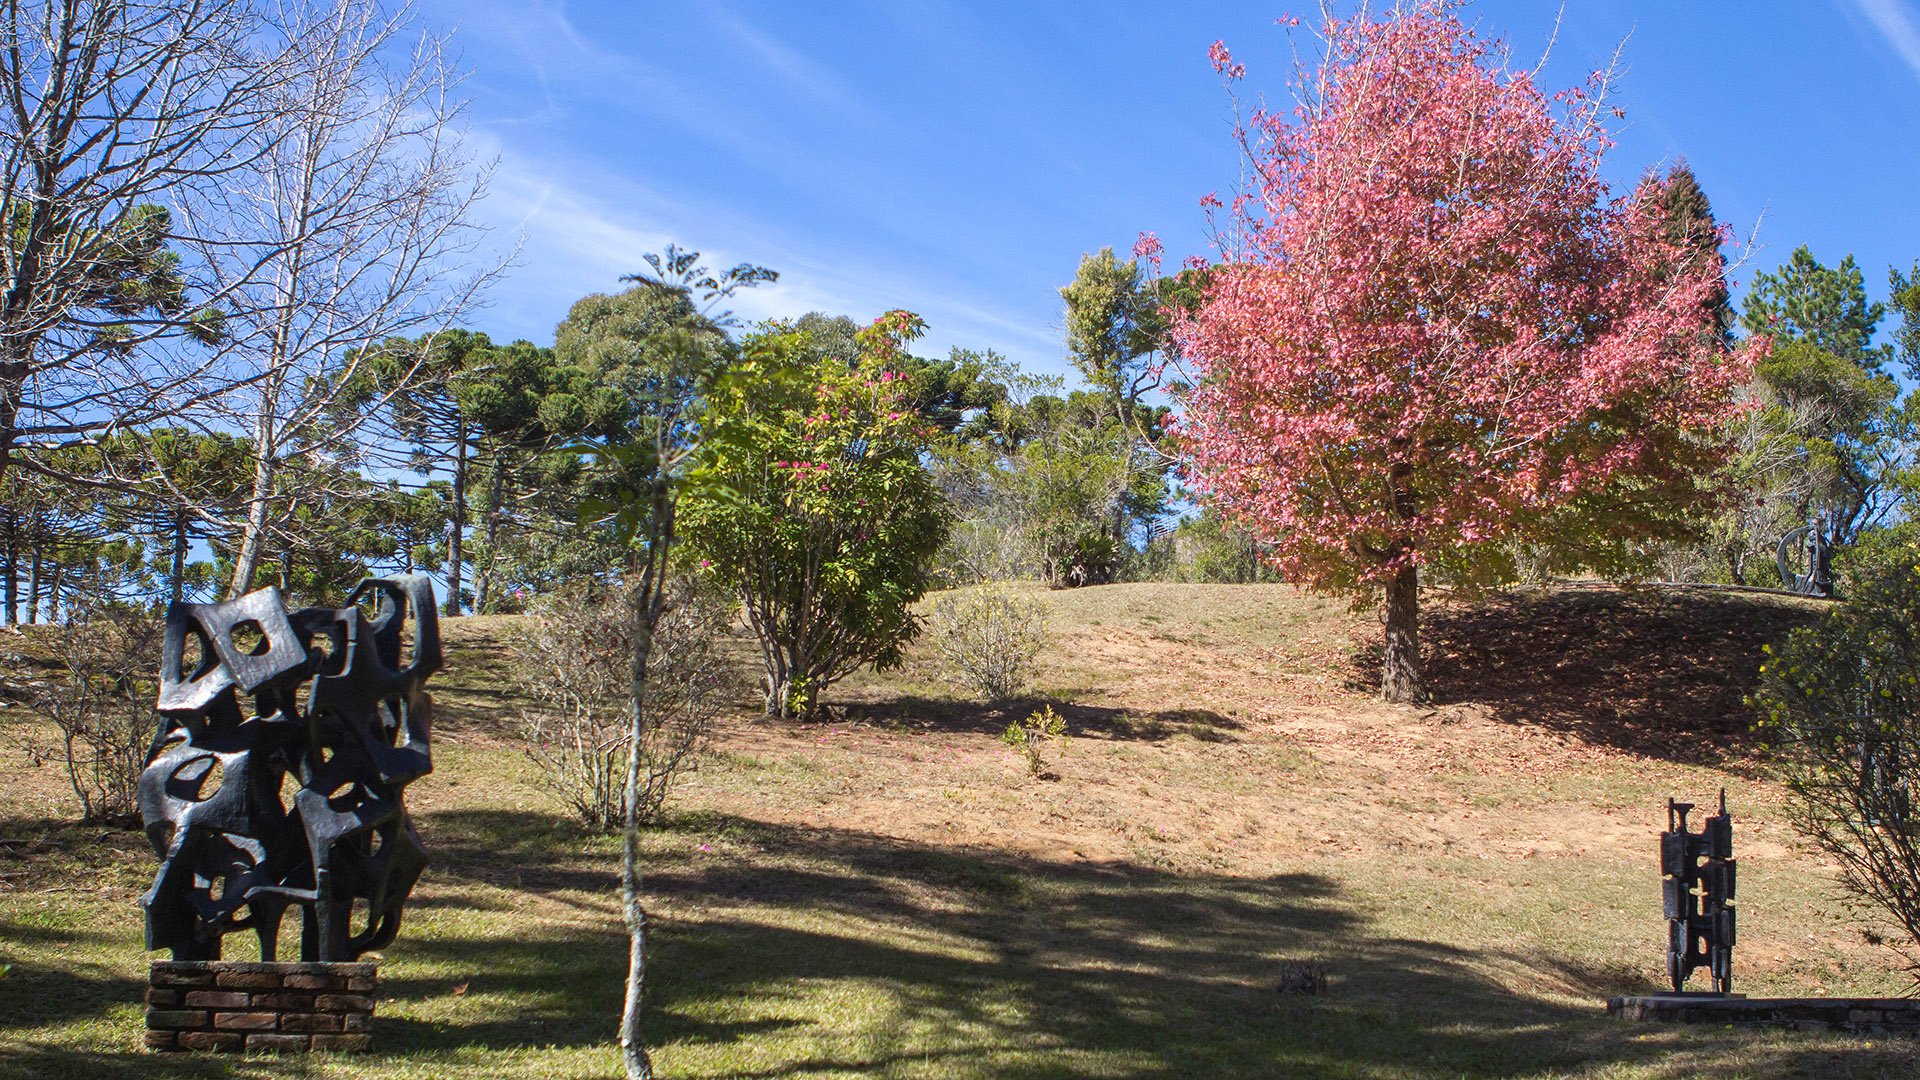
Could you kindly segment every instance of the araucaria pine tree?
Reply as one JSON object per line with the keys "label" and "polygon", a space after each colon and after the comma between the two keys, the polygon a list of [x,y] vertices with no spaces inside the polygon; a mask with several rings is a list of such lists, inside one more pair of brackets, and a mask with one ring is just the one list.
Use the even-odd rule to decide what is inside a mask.
{"label": "araucaria pine tree", "polygon": [[[1197,312],[1177,327],[1180,350],[1198,377],[1177,432],[1193,481],[1232,522],[1258,535],[1289,579],[1386,601],[1382,697],[1403,703],[1424,697],[1418,636],[1420,574],[1481,583],[1511,575],[1514,542],[1542,544],[1562,566],[1621,567],[1632,539],[1679,539],[1709,493],[1700,481],[1720,457],[1708,434],[1751,366],[1707,331],[1722,278],[1717,259],[1688,258],[1666,234],[1652,191],[1613,197],[1600,176],[1604,80],[1549,96],[1460,23],[1449,4],[1432,1],[1387,17],[1328,21],[1324,62],[1298,89],[1298,109],[1255,113],[1242,130],[1251,184],[1227,206],[1209,198],[1222,249]],[[1243,73],[1217,42],[1214,66],[1229,82]]]}

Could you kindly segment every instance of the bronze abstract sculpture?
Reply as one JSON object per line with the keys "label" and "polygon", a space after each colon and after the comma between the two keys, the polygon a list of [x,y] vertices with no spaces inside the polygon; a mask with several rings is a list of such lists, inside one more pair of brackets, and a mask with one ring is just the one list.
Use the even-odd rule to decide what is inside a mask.
{"label": "bronze abstract sculpture", "polygon": [[1715,993],[1731,993],[1731,953],[1735,940],[1735,898],[1736,861],[1732,856],[1732,828],[1722,788],[1719,814],[1706,819],[1701,833],[1689,832],[1686,817],[1695,806],[1669,800],[1669,828],[1660,835],[1665,916],[1669,922],[1668,969],[1674,992],[1681,993],[1688,976],[1696,967],[1708,967]]}
{"label": "bronze abstract sculpture", "polygon": [[274,960],[280,923],[290,907],[302,909],[301,957],[304,962],[348,961],[394,940],[402,905],[429,860],[402,803],[405,785],[431,771],[429,697],[422,687],[442,659],[430,580],[414,575],[361,581],[342,608],[307,608],[289,613],[274,587],[219,604],[174,603],[168,610],[158,707],[162,720],[138,790],[145,831],[163,863],[144,897],[147,949],[171,948],[175,960],[219,960],[223,934],[250,928],[258,935],[261,960]]}

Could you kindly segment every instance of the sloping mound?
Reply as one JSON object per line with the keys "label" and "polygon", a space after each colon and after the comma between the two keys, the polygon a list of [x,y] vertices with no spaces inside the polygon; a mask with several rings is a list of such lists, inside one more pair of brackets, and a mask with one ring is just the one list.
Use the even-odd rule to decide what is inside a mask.
{"label": "sloping mound", "polygon": [[1753,710],[1743,702],[1754,686],[1765,644],[1781,641],[1793,628],[1813,624],[1825,608],[1824,602],[1776,595],[1699,589],[1560,587],[1517,591],[1474,604],[1436,606],[1423,622],[1429,686],[1439,704],[1479,703],[1500,721],[1545,727],[1592,742],[1671,759],[1694,761],[1717,760],[1752,743]]}

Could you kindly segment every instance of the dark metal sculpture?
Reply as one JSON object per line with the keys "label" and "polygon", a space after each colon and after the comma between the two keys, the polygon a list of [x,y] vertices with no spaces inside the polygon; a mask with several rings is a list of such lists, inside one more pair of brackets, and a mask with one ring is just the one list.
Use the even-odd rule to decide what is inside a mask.
{"label": "dark metal sculpture", "polygon": [[1729,994],[1731,985],[1731,950],[1735,941],[1736,912],[1734,906],[1736,863],[1731,854],[1731,822],[1722,788],[1719,815],[1707,818],[1702,833],[1688,832],[1686,818],[1693,805],[1669,800],[1669,827],[1661,836],[1661,849],[1665,915],[1669,922],[1668,968],[1674,992],[1680,993],[1688,976],[1696,967],[1708,967],[1716,993]]}
{"label": "dark metal sculpture", "polygon": [[[1803,526],[1789,531],[1780,540],[1776,553],[1777,568],[1785,588],[1794,593],[1819,597],[1831,597],[1834,593],[1834,582],[1831,565],[1832,554],[1824,526]],[[1807,572],[1797,572],[1795,567],[1803,562]]]}
{"label": "dark metal sculpture", "polygon": [[[163,861],[152,887],[143,897],[148,949],[171,948],[175,960],[218,960],[225,933],[250,928],[258,935],[262,960],[274,960],[280,924],[290,906],[302,910],[301,961],[348,961],[394,940],[406,896],[429,861],[402,803],[404,786],[430,771],[430,700],[422,685],[442,662],[430,579],[417,575],[362,581],[341,609],[309,608],[289,613],[273,587],[221,604],[174,603],[168,610],[158,707],[162,720],[138,792],[148,837]],[[188,644],[197,645],[197,658],[189,664]]]}

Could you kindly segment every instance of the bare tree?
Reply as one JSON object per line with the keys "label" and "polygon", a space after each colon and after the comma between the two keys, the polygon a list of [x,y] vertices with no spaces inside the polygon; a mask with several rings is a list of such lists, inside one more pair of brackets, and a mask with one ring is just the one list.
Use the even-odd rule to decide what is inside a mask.
{"label": "bare tree", "polygon": [[17,450],[85,442],[103,432],[153,423],[195,403],[219,354],[188,346],[158,358],[169,344],[217,341],[221,312],[233,310],[238,300],[180,256],[178,220],[182,207],[200,201],[270,144],[259,139],[260,124],[284,87],[290,57],[310,44],[295,33],[273,41],[259,33],[269,14],[266,0],[5,0],[0,3],[0,374],[0,474],[13,464],[47,472],[46,458],[21,462]]}
{"label": "bare tree", "polygon": [[[329,484],[353,475],[354,433],[385,399],[377,394],[369,408],[356,378],[391,338],[439,332],[453,324],[503,264],[478,265],[476,250],[483,232],[470,215],[487,179],[464,149],[460,127],[465,102],[454,96],[461,78],[439,38],[423,34],[409,43],[413,11],[385,12],[375,0],[282,0],[276,33],[295,56],[289,76],[272,88],[253,135],[259,151],[225,177],[218,200],[191,211],[193,236],[221,288],[241,298],[225,322],[226,385],[212,424],[244,431],[252,439],[253,469],[243,520],[235,522],[230,597],[248,591],[271,536],[288,528],[291,508],[335,498]],[[405,366],[391,374],[382,393],[390,394],[415,374]]]}
{"label": "bare tree", "polygon": [[[604,588],[575,586],[546,597],[533,609],[531,625],[511,678],[535,704],[522,716],[522,749],[541,769],[551,789],[590,827],[611,831],[624,827],[626,779],[630,754],[640,756],[635,825],[657,823],[673,785],[705,750],[734,679],[719,644],[729,635],[730,611],[721,594],[701,592],[690,579],[675,580],[662,587],[668,598],[653,634],[643,701],[634,703],[633,659],[636,649],[635,580],[619,578]],[[642,716],[640,742],[632,741],[635,710]]]}
{"label": "bare tree", "polygon": [[27,707],[54,724],[62,745],[47,756],[64,760],[70,785],[79,804],[83,822],[124,823],[137,819],[137,790],[158,722],[154,709],[159,651],[164,625],[152,612],[95,595],[70,611],[50,638],[61,673],[30,684]]}

